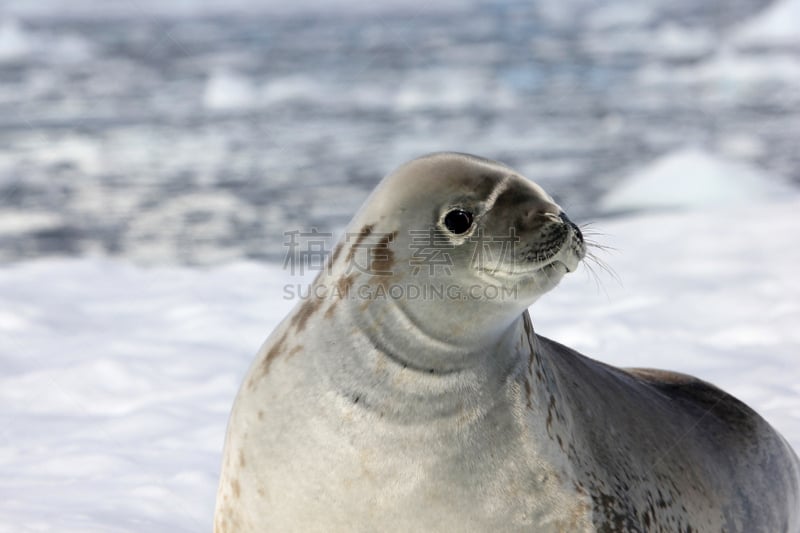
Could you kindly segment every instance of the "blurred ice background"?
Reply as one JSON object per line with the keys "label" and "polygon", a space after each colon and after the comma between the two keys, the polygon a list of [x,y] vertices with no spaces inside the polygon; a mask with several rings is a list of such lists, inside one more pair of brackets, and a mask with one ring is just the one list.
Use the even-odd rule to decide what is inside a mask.
{"label": "blurred ice background", "polygon": [[0,260],[11,260],[52,255],[111,255],[148,263],[214,264],[240,258],[275,261],[283,252],[283,232],[288,228],[340,229],[380,177],[408,158],[439,149],[457,149],[504,161],[555,192],[574,218],[585,220],[602,214],[598,198],[632,173],[663,156],[689,148],[713,162],[752,165],[767,181],[800,183],[800,18],[798,0],[717,0],[441,2],[394,1],[368,5],[347,0],[305,2],[106,0],[0,0]]}
{"label": "blurred ice background", "polygon": [[531,308],[537,331],[613,365],[671,368],[710,380],[756,408],[800,450],[800,245],[800,149],[800,0],[557,0],[478,2],[399,0],[369,4],[347,0],[282,3],[273,0],[0,0],[0,532],[209,532],[225,424],[237,388],[260,343],[293,305],[284,288],[305,282],[282,269],[285,230],[339,231],[382,175],[409,158],[440,149],[465,151],[504,161],[553,192],[575,221],[594,221],[594,239],[617,250],[601,254],[622,283],[598,269],[597,285],[582,269]]}

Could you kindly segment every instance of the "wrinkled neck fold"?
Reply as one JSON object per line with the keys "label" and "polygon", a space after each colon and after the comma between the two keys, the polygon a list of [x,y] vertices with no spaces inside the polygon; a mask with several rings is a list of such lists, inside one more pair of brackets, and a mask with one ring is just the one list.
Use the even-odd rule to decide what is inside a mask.
{"label": "wrinkled neck fold", "polygon": [[509,344],[508,332],[520,318],[519,316],[499,316],[493,313],[482,314],[464,311],[464,306],[454,306],[451,310],[437,303],[387,299],[369,302],[365,309],[352,309],[349,318],[359,332],[388,357],[412,369],[436,373],[446,373],[475,369],[483,364],[502,365],[505,357],[512,357],[514,351]]}

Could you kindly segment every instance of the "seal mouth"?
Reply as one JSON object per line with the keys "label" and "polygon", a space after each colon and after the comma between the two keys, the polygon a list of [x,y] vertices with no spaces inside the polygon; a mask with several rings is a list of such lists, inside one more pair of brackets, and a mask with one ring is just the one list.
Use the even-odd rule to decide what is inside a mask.
{"label": "seal mouth", "polygon": [[562,257],[565,251],[563,251],[544,263],[539,264],[532,268],[523,268],[511,270],[507,270],[500,268],[483,268],[478,270],[495,278],[512,279],[540,275],[548,277],[554,274],[568,274],[576,270],[582,258],[580,255],[567,251],[573,257],[569,259]]}
{"label": "seal mouth", "polygon": [[538,269],[538,271],[552,270],[556,270],[563,269],[565,273],[570,273],[574,271],[577,267],[570,268],[570,267],[566,262],[556,259]]}
{"label": "seal mouth", "polygon": [[575,271],[585,255],[585,247],[582,240],[571,235],[565,239],[559,250],[548,258],[533,265],[528,264],[520,268],[505,269],[499,266],[495,268],[482,268],[478,270],[494,278],[509,280],[539,275],[549,277],[555,274],[564,275]]}

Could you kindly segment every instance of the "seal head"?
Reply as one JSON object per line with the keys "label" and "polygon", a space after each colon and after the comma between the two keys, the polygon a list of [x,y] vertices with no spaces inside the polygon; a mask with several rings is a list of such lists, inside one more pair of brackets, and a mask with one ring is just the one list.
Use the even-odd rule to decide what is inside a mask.
{"label": "seal head", "polygon": [[[371,266],[359,280],[352,278],[348,286],[369,283],[396,287],[396,294],[407,295],[419,290],[428,295],[444,291],[444,297],[396,298],[390,302],[426,333],[443,341],[463,346],[483,343],[506,329],[536,299],[556,285],[565,274],[575,270],[586,252],[581,231],[542,188],[500,163],[460,153],[437,153],[411,161],[387,176],[366,202],[351,224],[343,246],[351,245],[347,254],[334,254],[333,273],[338,283],[347,270],[352,274],[352,262]],[[389,250],[392,257],[375,260]],[[375,299],[366,298],[374,309]]]}

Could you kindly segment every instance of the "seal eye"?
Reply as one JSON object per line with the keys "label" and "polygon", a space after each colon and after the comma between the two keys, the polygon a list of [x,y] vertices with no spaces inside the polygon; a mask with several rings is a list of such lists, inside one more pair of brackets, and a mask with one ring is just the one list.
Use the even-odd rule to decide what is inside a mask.
{"label": "seal eye", "polygon": [[473,221],[473,215],[469,212],[459,209],[454,209],[447,213],[444,219],[444,223],[448,230],[453,233],[459,235],[468,231],[472,225]]}

